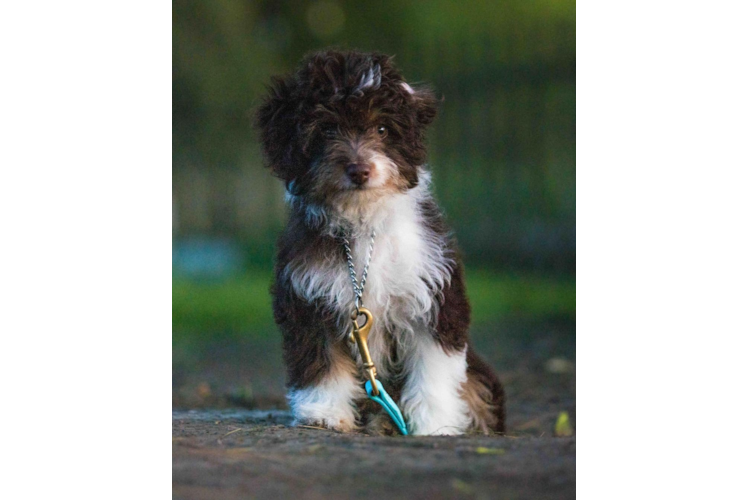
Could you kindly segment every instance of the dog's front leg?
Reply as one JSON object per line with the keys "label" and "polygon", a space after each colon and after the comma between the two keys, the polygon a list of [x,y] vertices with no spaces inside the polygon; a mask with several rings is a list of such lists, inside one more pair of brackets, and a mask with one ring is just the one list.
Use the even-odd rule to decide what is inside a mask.
{"label": "dog's front leg", "polygon": [[359,381],[355,376],[356,370],[354,365],[334,351],[331,355],[330,362],[315,381],[305,384],[300,383],[290,384],[287,397],[294,419],[295,425],[302,424],[320,426],[344,432],[355,430],[358,413],[354,401],[366,397]]}
{"label": "dog's front leg", "polygon": [[357,417],[356,400],[364,398],[365,394],[358,378],[356,366],[346,348],[345,342],[337,339],[337,327],[332,315],[325,312],[324,307],[306,302],[287,288],[275,294],[274,305],[276,320],[283,334],[283,347],[288,376],[288,391],[287,398],[296,424],[321,426],[341,431],[355,430]]}
{"label": "dog's front leg", "polygon": [[411,433],[417,435],[456,435],[465,433],[471,424],[470,409],[463,393],[467,379],[467,334],[470,318],[470,310],[465,291],[462,266],[458,263],[455,267],[449,283],[444,287],[437,321],[433,328],[425,325],[415,329],[413,342],[405,357],[406,361],[404,366],[406,379],[401,401]]}
{"label": "dog's front leg", "polygon": [[426,332],[416,332],[417,337],[408,354],[405,369],[406,378],[401,400],[401,404],[411,433],[415,435],[457,435],[465,433],[471,422],[468,405],[463,396],[463,387],[467,379],[466,349],[456,350],[444,347]]}

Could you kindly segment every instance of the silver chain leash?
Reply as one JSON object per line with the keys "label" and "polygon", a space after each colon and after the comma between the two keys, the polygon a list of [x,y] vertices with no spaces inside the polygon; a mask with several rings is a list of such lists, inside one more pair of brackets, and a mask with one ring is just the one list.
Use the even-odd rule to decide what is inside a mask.
{"label": "silver chain leash", "polygon": [[[372,314],[369,310],[363,307],[362,298],[366,282],[369,267],[373,253],[373,246],[376,234],[374,230],[372,230],[366,258],[360,282],[357,279],[350,243],[347,237],[343,236],[342,238],[355,298],[355,310],[351,317],[353,326],[349,339],[358,345],[359,352],[367,381],[364,387],[369,397],[383,407],[403,435],[408,435],[407,425],[398,406],[387,393],[382,385],[377,379],[377,372],[368,347],[368,340],[374,321]],[[362,314],[367,319],[363,325],[359,325],[358,319]]]}
{"label": "silver chain leash", "polygon": [[358,314],[363,304],[362,299],[373,251],[373,247],[375,236],[375,231],[372,230],[364,268],[363,269],[360,282],[357,280],[357,276],[353,259],[352,252],[349,241],[347,237],[343,237],[343,243],[352,284],[355,297],[355,305],[356,313]]}

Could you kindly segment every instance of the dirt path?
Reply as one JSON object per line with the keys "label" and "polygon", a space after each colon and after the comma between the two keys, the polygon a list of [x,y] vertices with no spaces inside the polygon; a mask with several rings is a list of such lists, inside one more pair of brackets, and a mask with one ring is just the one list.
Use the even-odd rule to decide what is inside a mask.
{"label": "dirt path", "polygon": [[562,499],[575,497],[575,438],[524,435],[513,437],[468,436],[464,437],[376,437],[359,434],[343,434],[322,430],[289,427],[290,419],[287,412],[250,410],[191,410],[173,412],[173,497],[179,499],[281,498],[288,499],[398,498],[419,499],[449,498],[504,499]]}

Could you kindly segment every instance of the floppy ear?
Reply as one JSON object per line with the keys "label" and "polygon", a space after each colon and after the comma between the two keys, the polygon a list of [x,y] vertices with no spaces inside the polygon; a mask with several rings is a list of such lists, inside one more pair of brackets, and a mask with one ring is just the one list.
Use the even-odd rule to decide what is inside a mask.
{"label": "floppy ear", "polygon": [[429,89],[418,89],[415,93],[418,121],[425,126],[433,122],[437,113],[437,99],[433,92]]}
{"label": "floppy ear", "polygon": [[293,96],[293,80],[289,79],[274,78],[269,88],[269,94],[256,112],[256,125],[260,130],[263,149],[268,165],[275,175],[286,181],[287,185],[295,179],[293,153],[295,138],[298,131],[295,117],[295,100]]}
{"label": "floppy ear", "polygon": [[411,96],[416,108],[416,116],[419,123],[424,126],[429,125],[435,119],[437,112],[437,99],[432,90],[428,88],[420,88],[414,89],[408,84],[404,82],[401,85]]}

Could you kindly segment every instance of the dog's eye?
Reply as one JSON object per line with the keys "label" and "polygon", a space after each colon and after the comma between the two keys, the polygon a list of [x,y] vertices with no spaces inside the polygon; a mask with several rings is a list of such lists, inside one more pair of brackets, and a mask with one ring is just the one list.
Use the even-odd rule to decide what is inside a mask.
{"label": "dog's eye", "polygon": [[335,127],[328,127],[323,130],[323,132],[324,136],[328,139],[333,139],[337,136],[337,131]]}
{"label": "dog's eye", "polygon": [[379,127],[378,125],[377,131],[380,136],[385,137],[387,134],[387,129],[385,126],[381,125]]}

